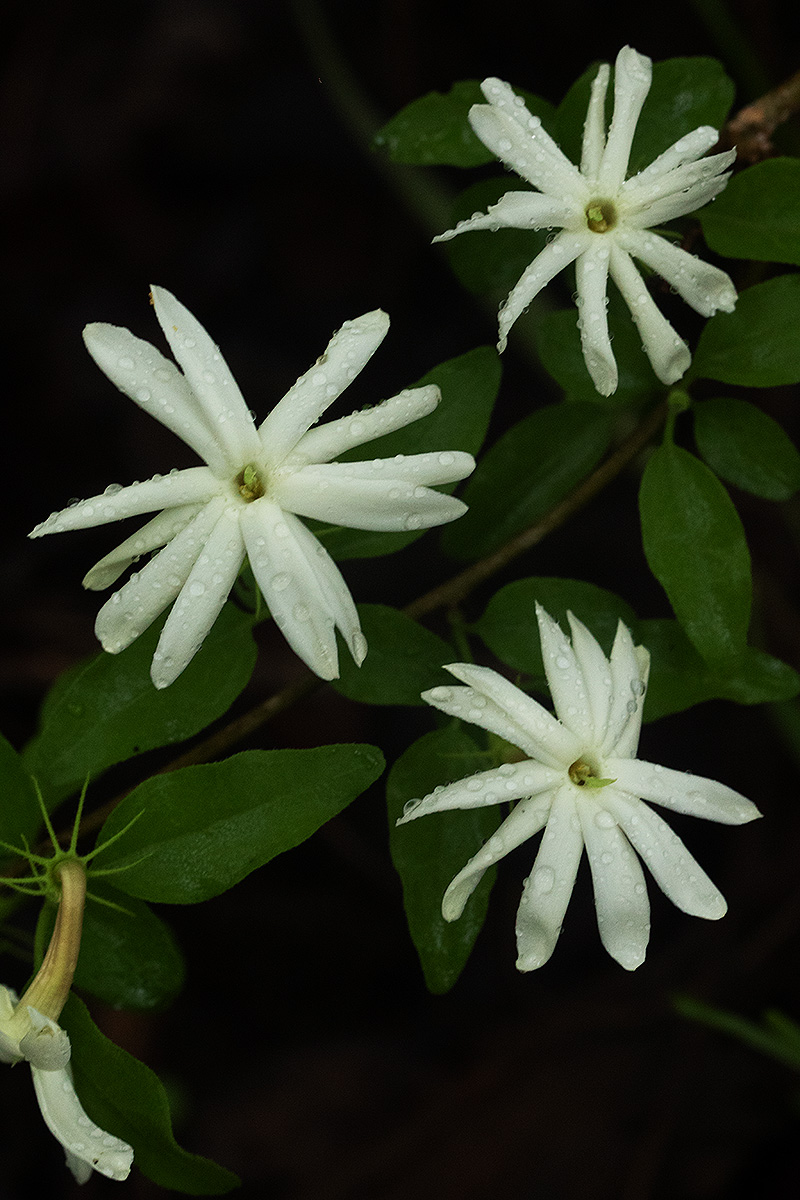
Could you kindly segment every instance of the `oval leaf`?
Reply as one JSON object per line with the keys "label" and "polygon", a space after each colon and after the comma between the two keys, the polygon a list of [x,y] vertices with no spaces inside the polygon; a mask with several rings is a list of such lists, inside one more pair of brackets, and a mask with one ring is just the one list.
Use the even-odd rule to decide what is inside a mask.
{"label": "oval leaf", "polygon": [[439,785],[451,782],[492,765],[470,736],[456,722],[419,738],[394,764],[387,779],[387,799],[392,857],[402,881],[407,920],[430,991],[443,994],[453,986],[467,961],[485,919],[489,895],[496,871],[491,867],[468,902],[462,917],[448,924],[441,915],[442,898],[449,883],[498,827],[502,816],[497,806],[431,815],[397,828],[396,823],[408,801],[424,796]]}
{"label": "oval leaf", "polygon": [[33,780],[22,758],[6,739],[0,733],[0,787],[2,791],[2,802],[0,806],[0,839],[10,845],[20,847],[26,842],[31,845],[43,820]]}
{"label": "oval leaf", "polygon": [[733,176],[724,191],[698,214],[707,243],[715,252],[729,257],[800,265],[800,158],[774,158],[757,164]]}
{"label": "oval leaf", "polygon": [[150,901],[182,904],[195,903],[220,894],[277,855],[301,843],[356,798],[381,774],[385,762],[378,748],[355,743],[299,750],[246,751],[218,763],[190,767],[148,779],[118,805],[99,834],[98,845],[121,833],[120,837],[103,854],[104,867],[127,867],[114,876],[115,887],[126,893]]}
{"label": "oval leaf", "polygon": [[248,682],[257,656],[252,634],[253,617],[227,602],[194,660],[168,689],[156,690],[149,676],[150,665],[160,632],[161,622],[147,630],[119,656],[103,653],[77,666],[58,681],[45,700],[42,711],[40,731],[24,751],[25,765],[40,781],[50,806],[111,766],[151,749],[185,740],[224,714]]}
{"label": "oval leaf", "polygon": [[462,495],[470,511],[446,529],[442,536],[442,548],[456,559],[476,559],[490,553],[543,516],[576,486],[600,461],[609,444],[611,425],[609,415],[596,404],[576,403],[548,406],[524,419],[505,433],[484,456]]}
{"label": "oval leaf", "polygon": [[134,1148],[134,1165],[161,1187],[194,1195],[220,1195],[231,1190],[241,1182],[236,1175],[208,1159],[188,1152],[178,1145],[173,1135],[168,1100],[161,1081],[149,1068],[104,1036],[96,1026],[82,1002],[71,993],[60,1019],[69,1034],[72,1045],[71,1064],[76,1090],[87,1113],[101,1128],[123,1139]]}
{"label": "oval leaf", "polygon": [[800,454],[778,423],[757,407],[739,398],[714,398],[696,404],[693,409],[695,438],[701,453],[714,472],[730,483],[763,498],[781,501],[790,498],[800,487]]}
{"label": "oval leaf", "polygon": [[644,471],[639,498],[644,549],[651,569],[666,591],[676,615],[692,643],[707,662],[718,665],[739,656],[745,648],[750,614],[752,587],[750,557],[740,519],[723,485],[704,464],[686,451],[674,445],[663,445],[653,453]]}
{"label": "oval leaf", "polygon": [[357,667],[349,655],[342,655],[340,662],[340,677],[332,682],[333,688],[352,699],[374,704],[422,705],[421,691],[446,682],[449,678],[442,670],[442,663],[453,661],[455,652],[449,644],[398,610],[382,605],[358,605],[361,627],[369,646],[369,652],[361,667]]}
{"label": "oval leaf", "polygon": [[800,381],[800,274],[780,276],[749,288],[740,294],[735,310],[731,313],[719,312],[706,323],[686,379],[698,377],[754,387],[776,386]]}

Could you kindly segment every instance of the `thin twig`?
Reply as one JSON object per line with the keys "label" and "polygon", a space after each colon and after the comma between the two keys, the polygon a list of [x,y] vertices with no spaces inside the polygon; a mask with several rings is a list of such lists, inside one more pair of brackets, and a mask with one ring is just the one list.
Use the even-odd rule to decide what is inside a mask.
{"label": "thin twig", "polygon": [[736,147],[738,159],[745,163],[754,163],[762,161],[776,153],[771,137],[777,128],[800,110],[800,70],[782,83],[742,109],[731,118],[722,131],[720,141],[721,146]]}

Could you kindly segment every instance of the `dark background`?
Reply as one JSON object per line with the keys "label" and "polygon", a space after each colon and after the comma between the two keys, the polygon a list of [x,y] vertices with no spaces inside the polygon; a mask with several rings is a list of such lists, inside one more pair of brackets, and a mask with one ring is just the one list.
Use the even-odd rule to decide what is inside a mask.
{"label": "dark background", "polygon": [[[30,526],[72,497],[192,462],[190,452],[112,388],[85,353],[79,333],[87,321],[104,320],[158,338],[146,291],[152,281],[173,289],[218,340],[252,408],[263,415],[316,357],[342,321],[381,305],[394,320],[384,347],[346,396],[347,409],[391,394],[443,359],[494,339],[494,317],[461,291],[404,194],[410,180],[454,191],[465,176],[389,170],[368,146],[374,128],[412,98],[458,79],[495,74],[556,100],[591,60],[612,59],[626,41],[653,58],[714,53],[736,67],[739,105],[797,69],[798,19],[794,6],[743,0],[727,9],[703,3],[437,3],[424,0],[325,3],[194,2],[98,4],[51,2],[5,6],[0,87],[4,424],[1,700],[4,732],[18,746],[31,734],[42,694],[63,669],[96,649],[92,626],[99,598],[80,589],[82,574],[111,546],[107,529],[28,543]],[[381,791],[365,797],[308,843],[203,908],[167,911],[189,960],[188,986],[170,1013],[143,1016],[95,1010],[103,1029],[161,1073],[171,1089],[179,1140],[242,1174],[245,1195],[288,1200],[645,1200],[797,1195],[796,1079],[787,1069],[673,1016],[668,997],[683,990],[754,1016],[772,1005],[800,1017],[797,763],[789,756],[773,713],[719,703],[665,720],[642,735],[642,756],[724,780],[755,800],[769,818],[740,830],[670,819],[729,899],[730,913],[721,924],[688,919],[651,888],[654,930],[648,963],[628,976],[600,948],[585,866],[552,962],[528,977],[514,971],[513,919],[531,848],[503,863],[486,928],[460,983],[446,998],[427,995],[405,926],[398,883],[389,865]],[[644,616],[667,615],[666,601],[643,565],[632,474],[521,563],[516,573],[576,575],[623,593]],[[755,555],[758,637],[766,648],[800,667],[796,557],[800,510],[739,498]],[[73,1193],[59,1150],[38,1117],[27,1070],[4,1072],[0,1094],[0,1199]],[[339,740],[374,740],[393,758],[432,724],[424,711],[365,710],[325,689],[266,729],[257,746],[300,746]],[[343,568],[358,600],[401,603],[447,576],[432,534],[428,551]],[[494,433],[556,394],[532,379],[511,348]],[[298,669],[290,652],[266,630],[256,675],[241,707],[284,685]],[[149,1197],[160,1192],[135,1171],[125,1186],[94,1177],[80,1194]],[[776,388],[765,402],[793,428],[791,397]],[[9,961],[3,981],[18,986],[20,966]],[[467,615],[480,613],[489,589],[472,599]],[[727,32],[730,11],[742,37]]]}

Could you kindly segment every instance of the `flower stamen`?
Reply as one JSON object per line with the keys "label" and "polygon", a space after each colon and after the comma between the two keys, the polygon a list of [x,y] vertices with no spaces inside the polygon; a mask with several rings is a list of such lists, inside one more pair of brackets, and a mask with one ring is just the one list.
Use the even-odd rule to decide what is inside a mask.
{"label": "flower stamen", "polygon": [[246,465],[234,480],[239,493],[246,502],[250,503],[264,496],[266,490],[257,467],[251,463]]}
{"label": "flower stamen", "polygon": [[611,200],[595,199],[590,201],[585,210],[588,228],[594,233],[607,233],[617,225],[617,209]]}

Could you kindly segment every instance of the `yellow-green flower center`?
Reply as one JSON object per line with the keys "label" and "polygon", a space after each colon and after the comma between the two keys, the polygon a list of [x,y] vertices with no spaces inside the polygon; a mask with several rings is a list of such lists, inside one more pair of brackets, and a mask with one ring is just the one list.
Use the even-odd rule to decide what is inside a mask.
{"label": "yellow-green flower center", "polygon": [[576,786],[594,789],[601,788],[617,781],[615,779],[599,777],[599,767],[591,765],[583,758],[578,758],[568,769],[568,774],[570,779]]}
{"label": "yellow-green flower center", "polygon": [[617,222],[617,214],[615,206],[612,201],[604,199],[593,199],[587,206],[585,211],[588,228],[596,233],[605,233],[613,229]]}
{"label": "yellow-green flower center", "polygon": [[234,481],[240,495],[248,503],[256,500],[264,496],[266,490],[258,468],[252,463],[246,465],[236,477]]}

